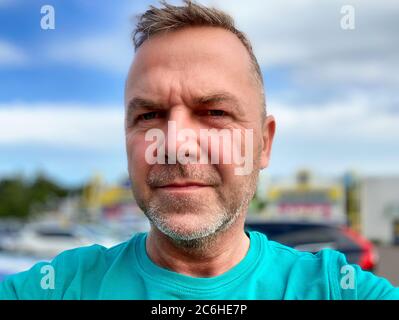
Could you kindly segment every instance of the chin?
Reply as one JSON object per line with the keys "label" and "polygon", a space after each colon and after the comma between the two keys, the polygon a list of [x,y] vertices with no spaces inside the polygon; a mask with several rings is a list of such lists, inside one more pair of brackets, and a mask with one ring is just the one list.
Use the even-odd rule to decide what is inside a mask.
{"label": "chin", "polygon": [[209,220],[203,219],[195,219],[192,217],[187,217],[187,219],[170,219],[167,223],[163,223],[160,227],[161,231],[172,238],[179,238],[183,240],[188,240],[201,238],[213,233],[214,228],[208,225],[204,228],[207,223],[209,224]]}
{"label": "chin", "polygon": [[[189,234],[200,233],[204,228],[204,226],[207,222],[210,223],[204,219],[196,219],[192,217],[187,217],[187,219],[174,219],[167,223],[167,225],[168,229],[172,230],[177,233],[185,234]],[[204,229],[208,229],[207,227]]]}

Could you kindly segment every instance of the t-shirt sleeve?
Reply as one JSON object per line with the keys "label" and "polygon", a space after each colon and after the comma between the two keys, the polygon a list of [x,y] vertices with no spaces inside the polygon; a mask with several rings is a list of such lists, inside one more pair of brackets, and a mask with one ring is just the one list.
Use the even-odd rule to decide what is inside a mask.
{"label": "t-shirt sleeve", "polygon": [[42,262],[36,264],[31,268],[29,270],[8,276],[0,284],[0,300],[34,300],[51,299],[55,286],[55,265],[58,261],[54,261],[50,263]]}
{"label": "t-shirt sleeve", "polygon": [[337,252],[336,254],[337,268],[333,268],[333,273],[335,273],[335,287],[342,299],[363,300],[399,300],[399,288],[395,287],[386,279],[378,276],[368,271],[363,270],[359,265],[353,264],[348,264],[345,256],[341,253]]}
{"label": "t-shirt sleeve", "polygon": [[64,251],[58,255],[50,262],[39,262],[32,266],[29,270],[8,276],[0,284],[0,300],[47,300],[62,299],[65,288],[73,277],[76,272],[78,264],[77,260],[79,249],[73,249]]}
{"label": "t-shirt sleeve", "polygon": [[99,281],[102,277],[107,265],[103,255],[105,248],[98,245],[93,245],[64,251],[58,255],[50,262],[41,262],[36,264],[29,270],[6,277],[0,284],[0,300],[44,300],[81,299],[83,289],[87,295],[94,296],[89,294],[96,291]]}

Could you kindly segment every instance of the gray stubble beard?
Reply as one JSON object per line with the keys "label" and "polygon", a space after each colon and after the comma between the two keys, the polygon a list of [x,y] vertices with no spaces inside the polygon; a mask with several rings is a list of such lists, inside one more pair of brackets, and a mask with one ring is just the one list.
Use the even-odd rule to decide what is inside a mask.
{"label": "gray stubble beard", "polygon": [[169,227],[167,222],[158,213],[157,207],[150,206],[145,214],[150,221],[151,225],[156,228],[168,237],[177,247],[188,249],[201,249],[206,250],[213,244],[220,234],[229,229],[237,220],[243,212],[243,209],[246,201],[242,201],[240,205],[233,214],[229,214],[226,210],[219,214],[220,218],[213,224],[204,229],[198,230],[189,234],[183,234]]}
{"label": "gray stubble beard", "polygon": [[[142,203],[140,206],[151,223],[152,228],[156,228],[165,235],[178,247],[188,250],[206,251],[213,245],[220,235],[230,229],[237,221],[245,213],[256,190],[256,186],[258,178],[258,170],[255,174],[254,171],[247,183],[245,192],[241,197],[237,194],[232,197],[241,198],[241,200],[238,206],[227,208],[219,205],[217,211],[220,218],[216,220],[216,222],[203,229],[198,230],[189,234],[184,234],[180,233],[175,229],[169,226],[164,215],[159,214],[162,210],[161,206],[150,202],[147,206]],[[179,204],[184,206],[184,203]]]}

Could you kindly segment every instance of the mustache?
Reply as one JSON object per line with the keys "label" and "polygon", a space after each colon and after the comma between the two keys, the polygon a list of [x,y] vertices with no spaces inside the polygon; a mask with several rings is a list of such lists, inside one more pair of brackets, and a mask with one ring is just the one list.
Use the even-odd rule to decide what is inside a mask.
{"label": "mustache", "polygon": [[205,169],[204,166],[194,165],[183,165],[178,163],[176,164],[164,164],[154,165],[150,170],[146,180],[147,185],[154,188],[163,186],[167,184],[171,184],[177,180],[186,180],[195,181],[204,184],[212,186],[216,186],[221,184],[222,180],[220,175],[214,167],[208,166]]}

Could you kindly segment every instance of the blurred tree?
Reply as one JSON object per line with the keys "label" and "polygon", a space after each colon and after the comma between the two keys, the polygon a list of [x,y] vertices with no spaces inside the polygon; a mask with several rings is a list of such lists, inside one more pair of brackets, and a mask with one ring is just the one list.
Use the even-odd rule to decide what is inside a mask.
{"label": "blurred tree", "polygon": [[34,211],[38,211],[47,207],[57,205],[59,200],[71,194],[75,194],[82,190],[81,188],[71,189],[66,188],[59,185],[45,176],[45,175],[40,172],[33,181],[25,180],[20,176],[0,180],[0,218],[7,217],[12,217],[22,219],[28,218]]}
{"label": "blurred tree", "polygon": [[33,202],[39,202],[43,203],[50,198],[59,198],[65,197],[68,193],[67,189],[61,187],[41,174],[36,177],[36,178],[30,186],[30,197]]}
{"label": "blurred tree", "polygon": [[348,221],[349,226],[355,230],[361,233],[361,219],[360,210],[361,212],[360,203],[360,181],[358,176],[354,171],[348,172],[344,175],[343,179],[343,183],[345,187],[346,199],[346,210]]}
{"label": "blurred tree", "polygon": [[24,218],[28,215],[30,206],[28,197],[29,189],[24,182],[22,178],[19,176],[15,178],[3,179],[0,183],[0,217],[7,217]]}
{"label": "blurred tree", "polygon": [[258,194],[258,189],[250,203],[249,210],[250,213],[258,214],[262,212],[262,211],[266,209],[267,205],[266,201],[264,199],[260,198]]}

